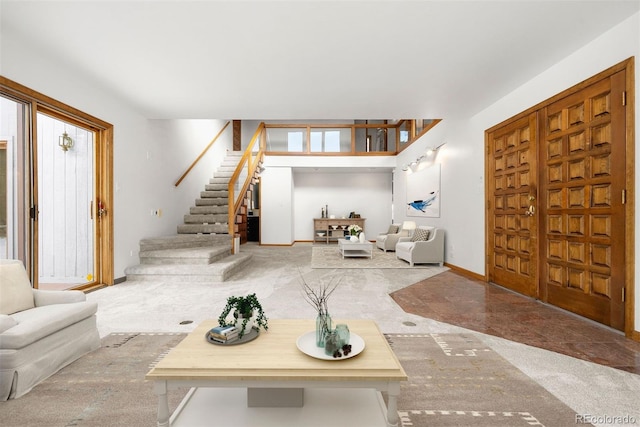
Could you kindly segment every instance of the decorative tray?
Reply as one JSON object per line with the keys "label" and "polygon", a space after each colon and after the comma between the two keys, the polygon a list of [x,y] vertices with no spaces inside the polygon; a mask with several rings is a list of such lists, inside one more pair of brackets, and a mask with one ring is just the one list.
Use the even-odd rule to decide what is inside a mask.
{"label": "decorative tray", "polygon": [[206,340],[210,343],[216,345],[225,346],[229,346],[243,344],[251,341],[255,339],[259,336],[259,330],[252,328],[250,331],[245,333],[243,337],[228,343],[224,343],[214,340],[210,334],[209,330],[205,335]]}
{"label": "decorative tray", "polygon": [[316,344],[316,332],[315,331],[310,331],[300,336],[297,340],[296,344],[299,350],[307,355],[318,359],[335,361],[348,359],[356,356],[364,350],[365,346],[364,340],[358,335],[352,332],[350,334],[350,339],[349,343],[351,346],[351,351],[347,356],[343,356],[339,358],[335,358],[331,355],[327,355],[322,347],[318,347]]}

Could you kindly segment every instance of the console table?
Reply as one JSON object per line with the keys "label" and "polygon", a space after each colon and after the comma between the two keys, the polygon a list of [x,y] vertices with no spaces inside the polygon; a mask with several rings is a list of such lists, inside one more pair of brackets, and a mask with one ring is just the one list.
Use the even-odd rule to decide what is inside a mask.
{"label": "console table", "polygon": [[[330,242],[337,242],[338,239],[341,239],[348,235],[348,227],[351,225],[357,225],[361,227],[363,232],[365,229],[365,218],[337,218],[333,219],[329,218],[323,218],[317,219],[314,219],[314,241],[329,243]],[[317,233],[324,233],[321,236]]]}

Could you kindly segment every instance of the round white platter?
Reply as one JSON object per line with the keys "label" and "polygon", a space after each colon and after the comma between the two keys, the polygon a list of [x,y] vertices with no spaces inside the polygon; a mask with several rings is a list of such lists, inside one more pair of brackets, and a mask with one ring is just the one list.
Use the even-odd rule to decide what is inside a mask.
{"label": "round white platter", "polygon": [[316,346],[316,332],[315,331],[310,331],[300,336],[297,340],[296,344],[299,350],[307,355],[318,359],[335,361],[348,359],[356,356],[364,350],[365,346],[364,340],[358,335],[352,332],[350,334],[350,339],[351,351],[347,356],[343,356],[339,358],[335,358],[331,355],[325,354],[324,348]]}

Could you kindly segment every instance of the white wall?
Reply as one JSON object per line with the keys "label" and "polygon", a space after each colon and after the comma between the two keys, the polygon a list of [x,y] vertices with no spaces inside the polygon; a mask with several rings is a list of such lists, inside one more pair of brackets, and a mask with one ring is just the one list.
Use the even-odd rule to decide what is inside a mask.
{"label": "white wall", "polygon": [[293,221],[294,204],[293,177],[291,168],[287,167],[269,167],[261,174],[260,183],[261,200],[260,219],[260,236],[261,244],[280,245],[289,245],[294,242]]}
{"label": "white wall", "polygon": [[321,209],[327,204],[329,215],[334,215],[338,218],[349,217],[350,212],[356,212],[366,219],[365,224],[365,237],[369,240],[373,240],[377,234],[386,231],[391,223],[392,188],[391,173],[337,172],[318,172],[314,173],[306,172],[294,173],[294,234],[295,240],[313,240],[313,218],[321,218]]}
{"label": "white wall", "polygon": [[[116,278],[123,277],[125,268],[138,263],[139,242],[142,238],[174,234],[187,208],[191,205],[213,173],[209,169],[215,162],[211,154],[193,171],[191,176],[177,189],[172,185],[220,128],[220,121],[149,121],[112,93],[102,90],[100,84],[82,71],[66,65],[57,58],[50,58],[47,53],[8,33],[3,30],[0,48],[3,76],[110,123],[114,126],[114,204],[107,207],[114,220],[114,274]],[[160,209],[164,212],[161,217],[151,216],[150,211]],[[230,127],[225,133],[232,134]],[[224,143],[215,149],[223,148]]]}
{"label": "white wall", "polygon": [[[484,226],[484,131],[489,128],[610,67],[632,56],[640,59],[640,14],[636,14],[569,56],[497,102],[472,117],[460,118],[446,118],[423,138],[398,156],[394,193],[399,197],[403,197],[406,181],[399,166],[414,159],[430,146],[436,146],[443,142],[448,143],[442,148],[439,159],[442,164],[442,214],[440,219],[427,221],[447,229],[446,261],[479,274],[484,274],[485,235]],[[636,93],[635,117],[636,133],[636,164],[640,164],[639,133],[636,129],[640,123],[640,96]],[[640,330],[640,289],[635,285],[635,330]],[[640,275],[640,239],[635,238],[636,263],[636,283]],[[640,88],[640,68],[636,62],[635,88]],[[640,230],[640,210],[636,208],[635,230]],[[636,173],[636,189],[640,188],[640,174]]]}
{"label": "white wall", "polygon": [[201,120],[150,120],[149,125],[153,143],[150,147],[149,171],[155,178],[159,191],[152,193],[147,202],[152,207],[148,213],[155,209],[161,209],[163,213],[161,217],[150,216],[149,220],[157,222],[154,232],[163,235],[176,234],[178,224],[183,224],[184,215],[189,214],[189,208],[195,205],[195,199],[200,198],[200,192],[205,190],[205,186],[224,159],[227,152],[232,150],[233,133],[231,123],[220,137],[194,167],[178,187],[174,187],[177,181],[213,138],[224,126],[226,120]]}

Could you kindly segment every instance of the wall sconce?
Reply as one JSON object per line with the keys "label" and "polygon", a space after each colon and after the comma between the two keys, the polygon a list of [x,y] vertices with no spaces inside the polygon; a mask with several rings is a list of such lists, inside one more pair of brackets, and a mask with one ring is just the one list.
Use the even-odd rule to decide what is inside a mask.
{"label": "wall sconce", "polygon": [[62,149],[65,153],[66,152],[71,148],[73,147],[74,143],[72,139],[65,131],[63,135],[59,136],[59,145]]}

